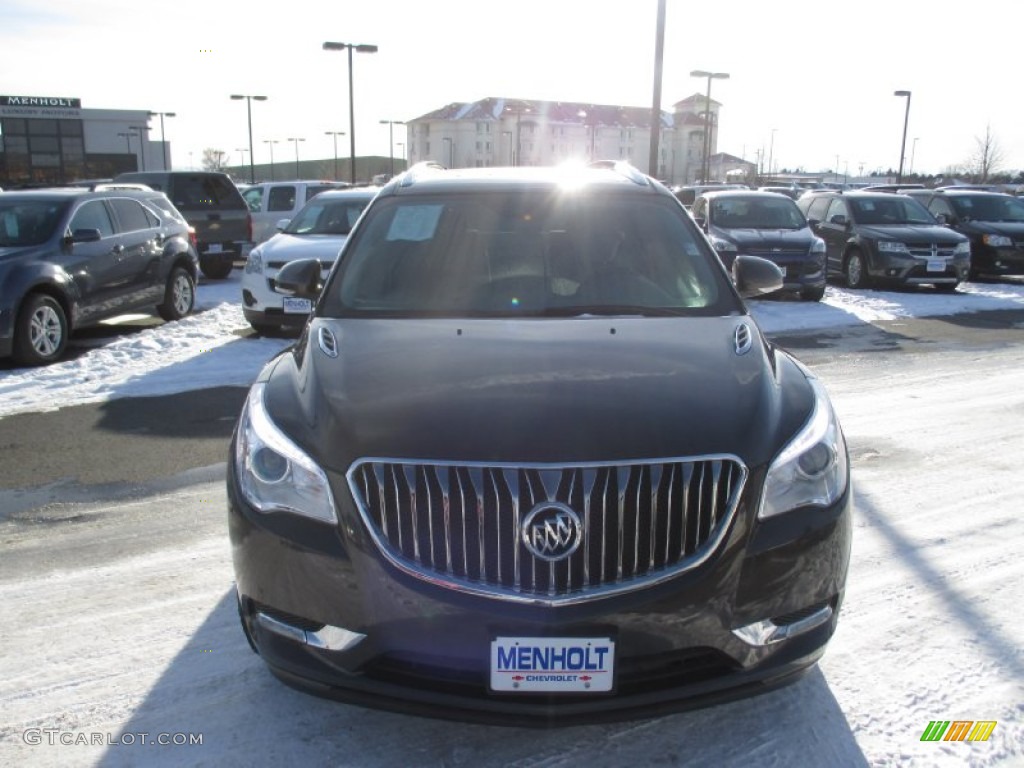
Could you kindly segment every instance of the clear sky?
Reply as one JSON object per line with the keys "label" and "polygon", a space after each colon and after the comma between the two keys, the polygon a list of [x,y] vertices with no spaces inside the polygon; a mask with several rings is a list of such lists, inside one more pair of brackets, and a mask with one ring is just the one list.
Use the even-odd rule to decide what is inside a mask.
{"label": "clear sky", "polygon": [[[653,99],[657,0],[388,0],[291,0],[284,2],[217,0],[150,3],[131,0],[1,0],[0,5],[0,95],[80,97],[83,107],[176,112],[165,124],[176,168],[199,163],[204,147],[224,150],[230,163],[240,163],[248,143],[245,101],[230,101],[231,93],[267,95],[269,101],[252,103],[255,161],[269,162],[267,139],[277,139],[275,161],[294,159],[294,144],[285,139],[301,136],[300,159],[333,157],[333,140],[324,131],[348,131],[347,53],[322,51],[323,41],[376,44],[379,53],[354,55],[357,154],[388,155],[388,127],[379,120],[410,120],[451,102],[500,97],[650,106]],[[758,150],[771,151],[777,168],[856,173],[898,167],[906,101],[893,91],[911,90],[905,169],[936,174],[970,159],[988,126],[999,145],[1003,170],[1024,170],[1024,101],[1017,83],[1022,67],[1017,36],[1024,20],[1024,1],[978,0],[958,5],[920,0],[865,0],[836,4],[795,0],[667,0],[662,109],[706,88],[706,80],[690,77],[692,69],[730,73],[730,79],[713,81],[712,98],[722,103],[719,150],[754,160]],[[395,142],[405,142],[404,128],[396,125]],[[339,141],[339,155],[347,156],[348,137]],[[150,136],[159,140],[159,120]]]}

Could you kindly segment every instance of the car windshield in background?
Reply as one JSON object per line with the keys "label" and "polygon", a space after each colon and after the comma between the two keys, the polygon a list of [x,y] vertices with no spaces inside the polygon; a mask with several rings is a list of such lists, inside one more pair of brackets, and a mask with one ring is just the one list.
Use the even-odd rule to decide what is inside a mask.
{"label": "car windshield in background", "polygon": [[935,219],[919,202],[911,198],[893,195],[888,197],[874,197],[863,199],[848,198],[856,221],[862,225],[936,225]]}
{"label": "car windshield in background", "polygon": [[953,196],[949,198],[958,217],[967,221],[973,220],[991,222],[1024,222],[1024,201],[1014,197],[1002,196],[976,195],[978,196]]}
{"label": "car windshield in background", "polygon": [[49,201],[28,201],[6,202],[0,201],[0,247],[24,247],[42,244],[51,238],[68,203]]}
{"label": "car windshield in background", "polygon": [[300,211],[284,230],[285,233],[295,235],[314,235],[319,234],[342,235],[348,234],[368,203],[368,200],[343,200],[319,201],[314,199]]}
{"label": "car windshield in background", "polygon": [[324,312],[327,316],[396,315],[457,316],[629,315],[724,314],[737,309],[724,285],[724,274],[714,268],[714,255],[698,242],[699,235],[670,200],[567,191],[550,193],[532,190],[518,193],[427,195],[379,200],[350,243],[342,267],[325,289]]}
{"label": "car windshield in background", "polygon": [[806,220],[792,201],[787,199],[777,199],[763,197],[730,197],[712,201],[711,209],[711,222],[717,227],[729,229],[747,228],[752,229],[787,229],[798,230],[806,226]]}

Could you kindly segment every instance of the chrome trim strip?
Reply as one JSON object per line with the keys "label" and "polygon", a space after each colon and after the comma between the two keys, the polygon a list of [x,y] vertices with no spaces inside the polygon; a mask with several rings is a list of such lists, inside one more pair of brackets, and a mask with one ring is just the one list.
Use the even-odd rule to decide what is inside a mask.
{"label": "chrome trim strip", "polygon": [[[740,458],[731,454],[711,454],[702,456],[594,462],[540,463],[494,463],[402,458],[364,457],[353,462],[346,474],[349,489],[368,533],[386,560],[404,573],[437,586],[468,594],[490,597],[516,603],[545,606],[574,605],[642,589],[665,582],[704,563],[716,552],[729,530],[745,488],[750,471]],[[610,522],[618,527],[618,546],[615,578],[622,583],[603,584],[607,560],[603,557],[597,586],[582,585],[583,591],[574,594],[540,595],[487,583],[488,575],[485,549],[484,484],[491,483],[499,505],[503,502],[498,474],[506,470],[564,470],[614,469],[619,486],[612,501],[618,504],[615,520]],[[415,563],[408,561],[392,543],[382,537],[359,490],[359,472],[366,464],[386,464],[405,468],[420,466],[465,468],[476,496],[479,546],[479,578],[461,577],[448,578],[438,570],[424,568],[420,559]],[[731,462],[739,472],[727,510],[715,517],[723,523],[692,555],[686,555],[686,530],[682,532],[682,548],[679,561],[652,574],[623,579],[623,533],[626,489],[633,472],[643,466],[672,464],[680,466],[684,474],[684,498],[687,506],[691,480],[698,483],[697,493],[704,497],[703,479],[693,477],[694,463]],[[495,565],[500,571],[502,566],[499,549]],[[696,521],[698,542],[700,521]],[[602,546],[607,540],[608,536],[602,536]],[[605,511],[611,505],[601,504]]]}
{"label": "chrome trim strip", "polygon": [[818,611],[805,618],[790,624],[778,625],[768,619],[731,630],[733,634],[747,644],[757,647],[763,647],[790,639],[813,629],[825,623],[832,617],[833,609],[831,605],[827,605]]}
{"label": "chrome trim strip", "polygon": [[343,628],[326,625],[319,630],[315,631],[304,630],[277,619],[263,612],[256,612],[255,617],[258,624],[266,630],[308,646],[324,650],[339,651],[349,650],[366,638],[365,634],[357,633]]}

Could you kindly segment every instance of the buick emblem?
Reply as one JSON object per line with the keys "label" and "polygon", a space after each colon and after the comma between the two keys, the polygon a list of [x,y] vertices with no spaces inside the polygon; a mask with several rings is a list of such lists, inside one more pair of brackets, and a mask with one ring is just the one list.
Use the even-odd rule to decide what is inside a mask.
{"label": "buick emblem", "polygon": [[521,528],[521,537],[524,545],[535,557],[547,562],[558,562],[571,556],[579,546],[582,538],[582,524],[578,515],[567,505],[557,502],[546,501],[538,504],[524,517]]}

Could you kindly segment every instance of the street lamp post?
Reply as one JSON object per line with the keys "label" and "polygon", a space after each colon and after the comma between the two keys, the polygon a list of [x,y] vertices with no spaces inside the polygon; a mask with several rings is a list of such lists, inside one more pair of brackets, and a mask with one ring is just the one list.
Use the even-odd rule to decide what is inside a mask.
{"label": "street lamp post", "polygon": [[394,150],[393,127],[395,124],[404,125],[404,121],[386,120],[379,120],[380,124],[389,124],[390,160],[390,176],[394,177]]}
{"label": "street lamp post", "polygon": [[133,125],[128,127],[138,132],[139,142],[139,153],[142,171],[146,171],[145,154],[146,147],[145,136],[145,132],[148,132],[150,129],[148,125]]}
{"label": "street lamp post", "polygon": [[714,79],[729,79],[729,73],[718,73],[701,70],[694,70],[690,72],[691,77],[707,78],[707,87],[705,104],[704,147],[702,169],[702,180],[707,182],[708,178],[710,159],[710,123],[711,101],[711,81]]}
{"label": "street lamp post", "polygon": [[131,154],[130,138],[136,134],[129,132],[119,132],[117,135],[126,139],[126,144],[127,152]]}
{"label": "street lamp post", "polygon": [[160,138],[162,146],[163,162],[163,170],[169,170],[169,165],[167,147],[164,131],[164,117],[176,117],[176,113],[172,112],[151,112],[149,112],[149,117],[159,116],[160,120]]}
{"label": "street lamp post", "polygon": [[235,151],[239,153],[241,157],[241,161],[238,165],[245,165],[245,155],[249,150],[245,148],[236,148]]}
{"label": "street lamp post", "polygon": [[912,144],[912,149],[909,167],[908,172],[908,177],[913,175],[914,160],[916,152],[916,145],[920,137],[914,137]]}
{"label": "street lamp post", "polygon": [[238,100],[245,99],[247,103],[250,165],[250,183],[255,183],[255,179],[253,155],[253,141],[251,111],[251,100],[262,101],[268,100],[266,96],[258,95],[244,95],[234,94],[229,97],[233,100]]}
{"label": "street lamp post", "polygon": [[334,153],[334,180],[339,181],[338,159],[337,137],[347,135],[343,132],[335,131],[325,131],[325,135],[330,135],[333,137]]}
{"label": "street lamp post", "polygon": [[406,160],[405,149],[405,142],[396,142],[396,144],[400,149],[400,154],[404,164]]}
{"label": "street lamp post", "polygon": [[334,51],[347,50],[348,56],[348,65],[350,120],[350,129],[349,133],[351,162],[351,184],[356,182],[356,158],[354,104],[353,69],[353,50],[362,53],[374,53],[378,52],[378,46],[367,44],[355,44],[327,41],[322,44],[322,49]]}
{"label": "street lamp post", "polygon": [[297,181],[300,177],[299,162],[299,152],[298,148],[299,142],[305,142],[304,138],[290,137],[286,140],[294,142],[295,152],[295,178]]}
{"label": "street lamp post", "polygon": [[902,137],[899,167],[897,179],[897,185],[902,182],[903,169],[905,152],[905,147],[909,117],[909,112],[911,97],[911,91],[907,90],[897,90],[893,92],[895,96],[906,98],[905,115]]}
{"label": "street lamp post", "polygon": [[773,174],[772,164],[773,159],[774,136],[778,128],[771,128],[771,134],[768,161],[767,175],[770,182]]}
{"label": "street lamp post", "polygon": [[[274,160],[273,145],[280,142],[277,140],[264,140],[263,144],[264,143],[268,144],[270,152],[270,159],[271,181],[275,181],[275,169]],[[255,183],[254,181],[251,183]]]}

